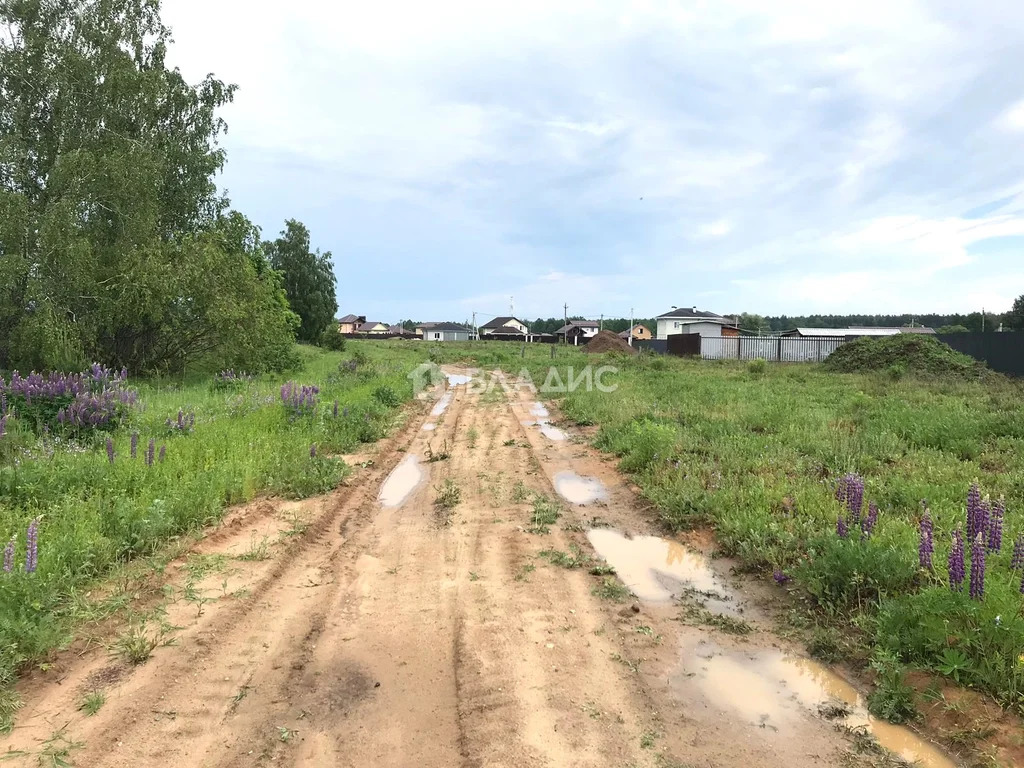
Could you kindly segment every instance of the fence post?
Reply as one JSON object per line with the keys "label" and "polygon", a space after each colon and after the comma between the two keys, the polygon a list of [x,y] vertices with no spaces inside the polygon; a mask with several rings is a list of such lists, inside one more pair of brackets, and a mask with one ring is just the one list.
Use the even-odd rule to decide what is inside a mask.
{"label": "fence post", "polygon": [[776,362],[783,362],[783,337],[779,335],[777,343],[777,355]]}
{"label": "fence post", "polygon": [[736,359],[739,360],[741,359],[741,343],[742,337],[738,336],[734,338],[738,339],[737,340],[737,352]]}

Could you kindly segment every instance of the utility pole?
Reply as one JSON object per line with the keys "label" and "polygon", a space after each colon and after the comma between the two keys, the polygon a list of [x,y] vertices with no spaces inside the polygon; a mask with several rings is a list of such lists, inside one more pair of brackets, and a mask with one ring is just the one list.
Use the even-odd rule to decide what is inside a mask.
{"label": "utility pole", "polygon": [[599,331],[603,331],[603,312],[600,316]]}
{"label": "utility pole", "polygon": [[514,296],[510,296],[510,316],[514,316]]}
{"label": "utility pole", "polygon": [[633,340],[633,325],[634,327],[633,319],[633,315],[634,309],[632,306],[630,309],[630,324],[628,342],[629,346],[632,346]]}
{"label": "utility pole", "polygon": [[986,309],[982,308],[981,317],[982,322],[981,325],[981,331],[984,332],[985,328],[985,310]]}
{"label": "utility pole", "polygon": [[473,311],[472,320],[472,328],[474,337],[479,338],[479,337],[476,325],[476,311]]}
{"label": "utility pole", "polygon": [[[568,325],[567,316],[567,302],[564,305],[564,323],[563,328]],[[567,343],[568,328],[563,334],[563,343]]]}

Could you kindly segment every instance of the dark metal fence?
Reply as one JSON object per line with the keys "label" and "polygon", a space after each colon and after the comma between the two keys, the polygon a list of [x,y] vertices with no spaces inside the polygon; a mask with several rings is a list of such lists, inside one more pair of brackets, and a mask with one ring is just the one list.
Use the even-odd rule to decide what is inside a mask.
{"label": "dark metal fence", "polygon": [[956,350],[986,363],[990,369],[1009,375],[1024,377],[1024,333],[1006,332],[1002,333],[994,332],[987,333],[977,332],[938,334],[937,338]]}
{"label": "dark metal fence", "polygon": [[661,339],[656,339],[642,340],[634,338],[633,343],[634,348],[660,354],[666,354],[668,341]]}

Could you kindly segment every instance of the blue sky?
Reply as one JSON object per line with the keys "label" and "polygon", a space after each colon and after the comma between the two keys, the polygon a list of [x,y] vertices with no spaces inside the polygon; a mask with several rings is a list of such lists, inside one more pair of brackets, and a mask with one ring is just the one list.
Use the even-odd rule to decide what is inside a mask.
{"label": "blue sky", "polygon": [[788,313],[1004,311],[1024,287],[1024,4],[993,0],[976,6],[960,2],[761,0],[666,2],[364,2],[164,0],[164,17],[177,40],[169,58],[193,81],[210,72],[240,86],[234,104],[226,108],[228,165],[220,181],[235,205],[273,236],[290,216],[309,225],[315,245],[334,254],[340,309],[381,320],[486,318],[509,310],[528,318],[570,315],[651,316],[678,304],[722,312]]}

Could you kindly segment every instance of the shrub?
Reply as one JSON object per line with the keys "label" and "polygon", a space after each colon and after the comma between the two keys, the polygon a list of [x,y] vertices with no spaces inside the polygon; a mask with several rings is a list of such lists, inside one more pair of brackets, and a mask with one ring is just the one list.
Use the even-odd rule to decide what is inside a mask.
{"label": "shrub", "polygon": [[346,340],[345,336],[338,332],[337,326],[332,323],[322,333],[318,341],[318,346],[328,350],[340,352],[345,350],[346,345]]}
{"label": "shrub", "polygon": [[755,378],[761,378],[767,373],[767,364],[764,359],[758,358],[749,362],[747,366],[748,373]]}
{"label": "shrub", "polygon": [[387,385],[382,385],[373,390],[372,396],[382,405],[386,407],[391,408],[398,406],[401,401],[399,397],[393,388]]}
{"label": "shrub", "polygon": [[824,365],[828,370],[839,372],[889,371],[890,375],[895,372],[936,375],[965,376],[976,375],[985,370],[984,365],[970,357],[954,350],[937,339],[926,335],[914,334],[898,334],[884,337],[865,336],[842,345],[827,358]]}

